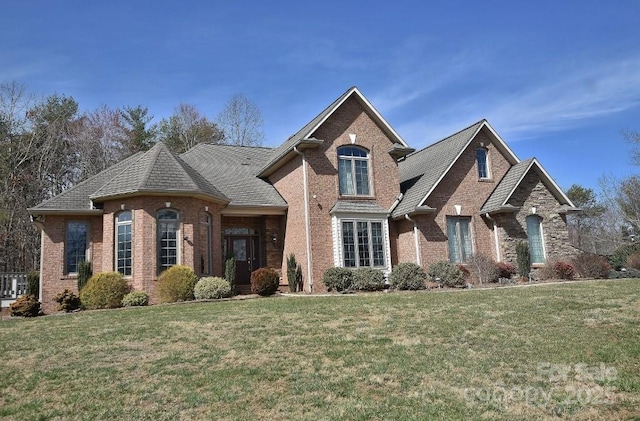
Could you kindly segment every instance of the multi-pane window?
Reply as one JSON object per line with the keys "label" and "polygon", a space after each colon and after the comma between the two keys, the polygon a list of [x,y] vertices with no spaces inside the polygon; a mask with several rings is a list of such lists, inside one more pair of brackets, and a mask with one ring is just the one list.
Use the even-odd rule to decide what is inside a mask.
{"label": "multi-pane window", "polygon": [[178,263],[178,241],[179,217],[177,212],[169,209],[164,209],[157,212],[158,264],[158,270],[161,272]]}
{"label": "multi-pane window", "polygon": [[479,179],[485,179],[489,178],[489,170],[487,160],[487,150],[483,148],[476,149],[476,159]]}
{"label": "multi-pane window", "polygon": [[447,228],[449,257],[451,263],[465,263],[473,254],[470,225],[471,217],[459,217],[447,216]]}
{"label": "multi-pane window", "polygon": [[130,276],[132,272],[132,215],[131,211],[123,211],[116,216],[116,248],[115,252],[116,266],[116,270],[126,276]]}
{"label": "multi-pane window", "polygon": [[382,222],[372,221],[342,221],[342,236],[344,267],[385,267],[384,246],[384,242]]}
{"label": "multi-pane window", "polygon": [[201,257],[201,273],[206,274],[212,274],[212,235],[211,231],[212,219],[210,214],[206,212],[201,215],[200,224],[201,232],[206,241],[205,244],[206,249],[202,252]]}
{"label": "multi-pane window", "polygon": [[369,155],[367,151],[361,148],[352,146],[346,146],[338,148],[338,161],[339,187],[341,195],[370,195],[369,176]]}
{"label": "multi-pane window", "polygon": [[88,241],[88,223],[71,221],[67,223],[67,227],[65,247],[66,261],[66,273],[77,273],[79,263],[86,260],[87,247]]}
{"label": "multi-pane window", "polygon": [[545,257],[543,241],[543,235],[541,225],[541,218],[536,215],[530,215],[526,217],[527,234],[528,238],[531,263],[545,263]]}

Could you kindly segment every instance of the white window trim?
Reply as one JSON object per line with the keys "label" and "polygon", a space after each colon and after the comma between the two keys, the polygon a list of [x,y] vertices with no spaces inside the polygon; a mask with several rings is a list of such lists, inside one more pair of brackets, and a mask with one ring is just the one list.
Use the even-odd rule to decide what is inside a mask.
{"label": "white window trim", "polygon": [[384,252],[384,266],[370,267],[382,270],[387,277],[391,271],[391,260],[390,243],[388,219],[386,215],[381,217],[379,214],[364,214],[354,213],[352,214],[334,214],[332,217],[332,232],[334,253],[334,266],[339,267],[344,267],[344,262],[342,228],[342,222],[377,222],[381,223],[382,228]]}
{"label": "white window trim", "polygon": [[[475,159],[476,163],[476,168],[478,175],[478,179],[481,180],[491,180],[491,169],[489,156],[489,152],[488,148],[484,147],[480,147],[476,149],[476,155]],[[485,152],[486,177],[480,177],[479,170],[479,166],[477,156],[477,151],[480,150],[484,150]]]}
{"label": "white window trim", "polygon": [[[475,240],[474,223],[474,219],[472,216],[464,215],[445,215],[445,229],[449,230],[448,229],[448,219],[452,218],[460,220],[464,219],[468,219],[469,223],[469,231],[471,247],[471,255],[467,257],[470,258],[476,254]],[[448,261],[453,264],[459,264],[463,265],[467,264],[467,261],[455,262],[451,262],[451,257],[449,253],[449,246],[448,242],[450,239],[447,233],[447,245]],[[459,243],[458,246],[462,246]]]}
{"label": "white window trim", "polygon": [[[547,255],[545,238],[543,224],[543,218],[536,214],[529,214],[525,219],[525,227],[527,227],[527,223],[526,218],[533,216],[537,218],[540,234],[540,238],[543,257],[544,262],[532,262],[532,265],[544,265],[547,261]],[[527,241],[530,247],[530,242],[528,230],[524,230],[527,234]]]}
{"label": "white window trim", "polygon": [[[118,269],[118,254],[119,250],[118,231],[118,227],[121,226],[126,225],[127,223],[131,225],[131,275],[122,275],[128,278],[133,276],[134,268],[134,258],[133,254],[134,248],[134,212],[131,210],[126,210],[119,212],[115,215],[114,234],[114,268],[117,273]],[[120,214],[126,212],[130,212],[131,216],[131,220],[126,223],[122,223],[117,220]]]}
{"label": "white window trim", "polygon": [[165,210],[169,210],[175,212],[177,215],[176,223],[177,221],[176,240],[176,265],[182,264],[181,256],[182,246],[182,235],[183,229],[181,219],[181,213],[179,210],[172,208],[161,208],[156,211],[155,219],[156,225],[155,231],[156,233],[156,269],[158,273],[160,273],[169,268],[162,269],[160,263],[160,252],[161,248],[160,245],[158,216],[158,212]]}
{"label": "white window trim", "polygon": [[[348,198],[351,197],[374,197],[373,175],[372,154],[373,152],[361,146],[355,145],[340,145],[336,151],[337,155],[338,183],[338,192],[340,197]],[[340,169],[340,160],[351,160],[351,168],[353,179],[354,194],[341,193],[340,189],[340,177],[339,173]],[[357,194],[357,183],[355,173],[355,160],[367,161],[367,179],[369,194]],[[351,147],[364,151],[368,155],[365,157],[347,156],[341,157],[339,150],[342,148],[346,148]]]}

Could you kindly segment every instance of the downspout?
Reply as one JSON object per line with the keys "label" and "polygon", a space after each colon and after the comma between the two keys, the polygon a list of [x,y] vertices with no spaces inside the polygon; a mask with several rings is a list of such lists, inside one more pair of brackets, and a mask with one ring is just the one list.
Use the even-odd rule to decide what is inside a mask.
{"label": "downspout", "polygon": [[40,252],[39,283],[38,300],[42,302],[43,296],[43,270],[44,266],[43,264],[44,242],[44,216],[41,215],[41,219],[30,215],[30,219],[33,224],[39,229],[40,233]]}
{"label": "downspout", "polygon": [[420,248],[419,239],[418,235],[419,235],[418,229],[416,221],[410,218],[408,213],[406,214],[405,215],[405,219],[413,223],[413,230],[415,246],[416,259],[416,263],[418,266],[422,266],[421,263],[421,259]]}
{"label": "downspout", "polygon": [[501,256],[499,244],[499,240],[496,220],[489,215],[489,213],[486,213],[485,216],[488,220],[492,221],[493,225],[494,239],[496,251],[497,262],[501,262]]}
{"label": "downspout", "polygon": [[303,178],[304,209],[305,215],[306,250],[307,260],[307,275],[309,288],[309,292],[313,292],[312,258],[311,254],[310,227],[309,202],[308,193],[308,181],[306,161],[306,155],[298,150],[296,146],[293,147],[294,152],[301,156],[302,160]]}

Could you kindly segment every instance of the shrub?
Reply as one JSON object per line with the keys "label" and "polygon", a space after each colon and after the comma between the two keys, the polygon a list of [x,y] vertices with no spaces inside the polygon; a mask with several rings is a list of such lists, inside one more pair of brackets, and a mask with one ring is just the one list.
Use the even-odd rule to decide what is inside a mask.
{"label": "shrub", "polygon": [[352,276],[353,282],[352,286],[354,290],[363,291],[378,291],[384,289],[385,283],[384,273],[380,270],[366,267],[362,267],[352,271]]}
{"label": "shrub", "polygon": [[627,257],[626,263],[626,267],[627,269],[631,268],[636,269],[640,269],[640,252],[635,252]]}
{"label": "shrub", "polygon": [[125,295],[122,300],[122,306],[126,307],[139,306],[147,306],[149,302],[149,298],[148,294],[144,291],[138,291],[134,290]]}
{"label": "shrub", "polygon": [[572,280],[576,278],[576,270],[574,266],[570,263],[561,261],[558,261],[553,264],[553,270],[557,278],[565,280]]}
{"label": "shrub", "polygon": [[495,264],[498,271],[498,278],[510,279],[511,277],[517,273],[516,267],[512,264],[507,262],[499,262]]}
{"label": "shrub", "polygon": [[292,252],[287,259],[287,278],[290,292],[297,292],[301,282],[302,276],[302,272],[301,267],[297,264],[295,256]]}
{"label": "shrub", "polygon": [[619,274],[620,274],[619,278],[640,278],[640,270],[632,268],[629,268],[625,270],[620,272],[615,272]]}
{"label": "shrub", "polygon": [[598,255],[585,253],[574,258],[573,263],[577,271],[583,278],[594,279],[607,279],[611,270],[611,266],[605,258]]}
{"label": "shrub", "polygon": [[235,292],[235,282],[236,270],[235,257],[231,256],[225,262],[225,278],[229,283],[231,290],[232,296]]}
{"label": "shrub", "polygon": [[278,289],[280,276],[276,270],[272,268],[260,268],[251,273],[251,292],[263,296],[273,295]]}
{"label": "shrub", "polygon": [[27,277],[26,291],[26,295],[32,295],[35,297],[39,297],[39,283],[40,277],[39,272],[35,271],[36,270],[32,270],[28,272]]}
{"label": "shrub", "polygon": [[298,265],[296,269],[296,279],[298,283],[297,291],[302,291],[303,289],[303,278],[302,269],[300,265]]}
{"label": "shrub", "polygon": [[524,241],[520,241],[516,246],[517,263],[518,269],[518,273],[521,277],[528,278],[531,268],[531,264],[529,248],[528,243]]}
{"label": "shrub", "polygon": [[66,289],[62,292],[57,294],[54,298],[54,302],[58,303],[57,311],[61,311],[70,312],[78,309],[81,307],[81,303],[80,298],[71,291]]}
{"label": "shrub", "polygon": [[640,243],[632,243],[630,244],[626,244],[616,249],[612,254],[610,258],[610,263],[613,268],[617,271],[626,266],[628,257],[633,254],[640,251]]}
{"label": "shrub", "polygon": [[160,302],[164,303],[194,300],[194,288],[198,280],[198,278],[190,267],[182,265],[174,265],[160,274],[158,281],[157,290]]}
{"label": "shrub", "polygon": [[41,304],[34,295],[21,295],[14,303],[10,304],[10,312],[12,316],[17,317],[35,317],[41,314]]}
{"label": "shrub", "polygon": [[80,292],[80,300],[83,307],[89,309],[112,308],[120,307],[124,296],[130,291],[130,287],[124,279],[122,274],[118,272],[103,272],[92,276],[84,287]]}
{"label": "shrub", "polygon": [[[474,274],[480,285],[486,282],[497,282],[499,273],[495,262],[487,256],[480,254],[475,254],[469,259],[468,264]],[[462,272],[464,276],[464,271],[462,271]]]}
{"label": "shrub", "polygon": [[194,295],[196,299],[217,299],[229,297],[231,296],[231,287],[229,283],[226,279],[218,277],[202,277],[196,284],[194,290]]}
{"label": "shrub", "polygon": [[443,285],[451,287],[464,285],[465,281],[464,275],[456,265],[454,265],[447,261],[440,261],[434,263],[429,266],[427,274],[430,280],[437,282]]}
{"label": "shrub", "polygon": [[389,280],[391,285],[395,288],[402,290],[418,290],[426,288],[425,280],[426,276],[423,269],[418,264],[405,262],[406,263],[400,263],[393,268]]}
{"label": "shrub", "polygon": [[78,271],[77,280],[78,291],[81,291],[93,274],[92,271],[92,266],[91,262],[86,261],[82,261],[78,263],[77,270]]}
{"label": "shrub", "polygon": [[348,269],[339,267],[331,267],[324,272],[323,277],[323,282],[329,292],[330,291],[335,290],[339,292],[349,290],[353,288],[353,271]]}

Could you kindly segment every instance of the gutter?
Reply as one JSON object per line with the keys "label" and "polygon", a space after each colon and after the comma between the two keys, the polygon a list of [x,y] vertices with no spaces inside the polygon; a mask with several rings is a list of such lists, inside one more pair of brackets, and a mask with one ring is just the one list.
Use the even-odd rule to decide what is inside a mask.
{"label": "gutter", "polygon": [[415,247],[416,259],[416,263],[418,266],[422,266],[421,264],[421,260],[420,247],[418,234],[419,234],[417,225],[416,221],[412,219],[409,215],[410,214],[405,214],[405,219],[413,223],[413,230]]}
{"label": "gutter", "polygon": [[296,154],[300,155],[302,159],[303,179],[304,208],[305,218],[306,247],[307,265],[307,272],[309,291],[311,294],[313,291],[312,257],[311,253],[310,226],[309,204],[308,191],[308,181],[306,157],[305,153],[298,150],[297,146],[293,146],[293,150]]}

